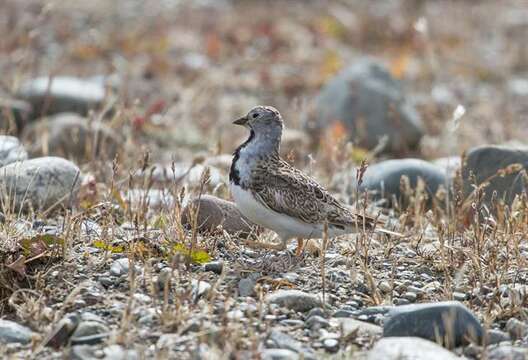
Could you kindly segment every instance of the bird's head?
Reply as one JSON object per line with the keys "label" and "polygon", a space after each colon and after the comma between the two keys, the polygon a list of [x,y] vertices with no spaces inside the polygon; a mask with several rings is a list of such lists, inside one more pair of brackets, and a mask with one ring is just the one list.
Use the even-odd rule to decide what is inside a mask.
{"label": "bird's head", "polygon": [[243,126],[252,130],[256,132],[267,132],[272,129],[282,129],[283,125],[283,121],[281,116],[278,110],[273,107],[269,106],[256,106],[249,111],[246,115],[234,121],[234,124]]}

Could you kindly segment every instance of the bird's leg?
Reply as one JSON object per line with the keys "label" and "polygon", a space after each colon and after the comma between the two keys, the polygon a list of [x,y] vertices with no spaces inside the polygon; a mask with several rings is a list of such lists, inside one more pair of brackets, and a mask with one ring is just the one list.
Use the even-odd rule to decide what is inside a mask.
{"label": "bird's leg", "polygon": [[281,243],[277,244],[267,243],[248,240],[246,240],[246,245],[247,245],[254,248],[263,249],[267,249],[271,250],[282,251],[286,249],[286,243],[281,241]]}
{"label": "bird's leg", "polygon": [[301,256],[304,249],[304,243],[302,238],[297,238],[297,246],[295,254],[295,256],[299,257]]}

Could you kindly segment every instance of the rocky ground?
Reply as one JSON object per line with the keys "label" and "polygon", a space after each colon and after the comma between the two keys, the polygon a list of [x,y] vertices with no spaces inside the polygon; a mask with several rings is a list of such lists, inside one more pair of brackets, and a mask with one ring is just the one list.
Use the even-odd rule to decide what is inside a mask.
{"label": "rocky ground", "polygon": [[[528,7],[523,2],[343,1],[170,1],[146,4],[140,1],[45,2],[8,0],[0,5],[0,142],[0,351],[3,358],[132,359],[523,359],[528,358],[528,174]],[[294,243],[283,253],[246,247],[245,240],[273,241],[275,235],[249,222],[231,201],[227,183],[232,150],[248,136],[230,123],[256,104],[273,105],[282,112],[287,126],[281,150],[287,160],[315,177],[343,202],[380,218],[403,238],[364,231],[323,242],[307,242],[302,256],[296,256]]]}

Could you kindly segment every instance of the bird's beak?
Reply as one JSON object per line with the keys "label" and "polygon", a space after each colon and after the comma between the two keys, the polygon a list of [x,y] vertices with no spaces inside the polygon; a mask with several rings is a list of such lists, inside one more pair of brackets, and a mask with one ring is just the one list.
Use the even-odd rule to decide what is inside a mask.
{"label": "bird's beak", "polygon": [[241,126],[245,126],[248,120],[247,116],[243,116],[245,117],[242,117],[234,121],[233,124],[239,125]]}

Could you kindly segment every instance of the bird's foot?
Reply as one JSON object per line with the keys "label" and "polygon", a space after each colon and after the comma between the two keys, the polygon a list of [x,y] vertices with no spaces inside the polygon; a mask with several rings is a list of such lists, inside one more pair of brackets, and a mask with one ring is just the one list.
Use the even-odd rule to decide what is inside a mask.
{"label": "bird's foot", "polygon": [[297,245],[295,253],[295,256],[300,257],[302,255],[304,248],[304,242],[302,238],[297,238]]}

